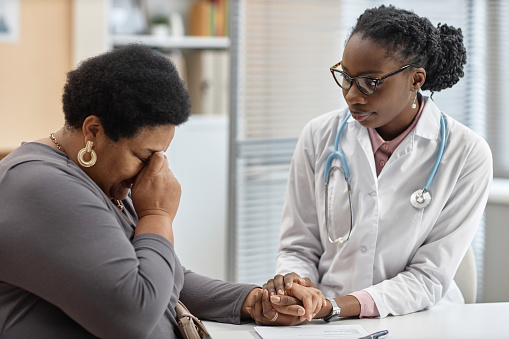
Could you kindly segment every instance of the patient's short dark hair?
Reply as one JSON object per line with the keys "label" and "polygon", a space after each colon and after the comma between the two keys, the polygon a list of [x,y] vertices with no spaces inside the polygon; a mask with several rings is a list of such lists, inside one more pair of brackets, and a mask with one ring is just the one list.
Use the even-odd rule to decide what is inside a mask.
{"label": "patient's short dark hair", "polygon": [[81,128],[85,119],[92,114],[99,117],[107,137],[116,142],[121,138],[133,138],[145,127],[153,127],[170,124],[179,125],[187,121],[190,111],[190,100],[189,95],[173,63],[161,53],[143,45],[133,44],[87,59],[74,70],[68,73],[62,100],[66,126],[75,129]]}

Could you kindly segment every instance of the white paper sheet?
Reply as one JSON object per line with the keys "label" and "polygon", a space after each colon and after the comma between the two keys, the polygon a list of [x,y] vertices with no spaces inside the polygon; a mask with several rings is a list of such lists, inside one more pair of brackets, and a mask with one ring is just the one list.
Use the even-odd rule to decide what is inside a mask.
{"label": "white paper sheet", "polygon": [[254,327],[257,333],[264,339],[292,339],[296,338],[315,339],[327,338],[344,339],[355,339],[370,334],[361,325],[341,325],[319,324],[308,324],[306,325],[287,327],[280,327],[258,326]]}

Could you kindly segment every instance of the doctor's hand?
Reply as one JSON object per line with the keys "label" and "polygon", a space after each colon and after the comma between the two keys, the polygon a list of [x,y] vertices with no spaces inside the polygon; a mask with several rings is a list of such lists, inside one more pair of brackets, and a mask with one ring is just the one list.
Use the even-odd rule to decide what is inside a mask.
{"label": "doctor's hand", "polygon": [[[326,301],[321,291],[315,288],[313,283],[308,279],[304,279],[294,273],[290,273],[283,277],[279,275],[269,281],[263,285],[263,293],[270,296],[271,306],[275,308],[282,305],[286,299],[281,297],[288,296],[296,298],[301,302],[305,310],[304,314],[299,314],[299,316],[303,316],[303,319],[312,320],[319,312],[323,306],[326,306]],[[283,287],[282,283],[287,277]],[[266,308],[264,313],[268,313]],[[300,283],[294,283],[294,281],[298,282]],[[277,295],[275,292],[277,289]]]}

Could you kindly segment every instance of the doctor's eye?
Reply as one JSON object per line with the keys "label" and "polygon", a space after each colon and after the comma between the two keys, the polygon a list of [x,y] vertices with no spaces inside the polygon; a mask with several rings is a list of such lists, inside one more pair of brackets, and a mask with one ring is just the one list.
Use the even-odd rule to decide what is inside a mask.
{"label": "doctor's eye", "polygon": [[378,85],[382,83],[377,79],[365,77],[366,78],[359,78],[359,85],[369,94],[370,94],[374,93],[375,89]]}

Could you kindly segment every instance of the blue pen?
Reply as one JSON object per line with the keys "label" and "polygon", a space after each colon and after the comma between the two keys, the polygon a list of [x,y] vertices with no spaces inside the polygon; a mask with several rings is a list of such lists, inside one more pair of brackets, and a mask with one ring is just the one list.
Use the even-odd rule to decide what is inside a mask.
{"label": "blue pen", "polygon": [[360,338],[358,339],[379,339],[384,337],[388,335],[388,330],[381,330],[383,331],[376,332]]}

